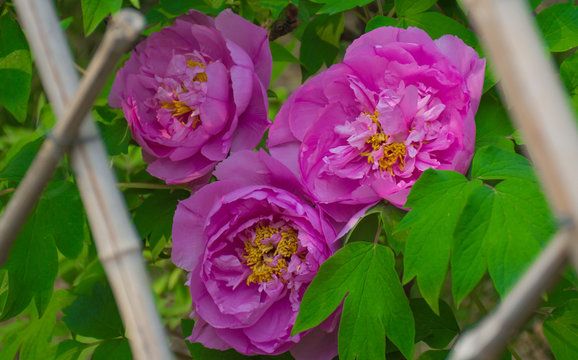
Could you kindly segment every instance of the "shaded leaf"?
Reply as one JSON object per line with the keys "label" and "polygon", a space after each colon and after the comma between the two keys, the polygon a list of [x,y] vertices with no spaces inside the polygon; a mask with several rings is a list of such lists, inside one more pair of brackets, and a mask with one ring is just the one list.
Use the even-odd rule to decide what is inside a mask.
{"label": "shaded leaf", "polygon": [[578,93],[578,53],[574,52],[573,54],[564,60],[560,66],[560,75],[568,91],[574,94]]}
{"label": "shaded leaf", "polygon": [[351,9],[355,7],[361,7],[367,5],[374,0],[310,0],[315,3],[325,4],[318,12],[320,14],[331,14],[331,15]]}
{"label": "shaded leaf", "polygon": [[88,345],[71,339],[68,339],[58,343],[56,351],[55,360],[77,360],[85,349],[89,346]]}
{"label": "shaded leaf", "polygon": [[116,155],[128,152],[128,145],[131,138],[129,131],[128,124],[124,117],[122,111],[103,106],[95,107],[95,108],[93,113],[106,147],[107,151],[109,155]]}
{"label": "shaded leaf", "polygon": [[475,48],[479,44],[474,34],[457,21],[449,17],[437,12],[425,12],[423,13],[419,13],[413,14],[403,17],[406,26],[413,26],[421,28],[426,32],[434,39],[436,39],[447,34],[455,35],[459,37],[468,45]]}
{"label": "shaded leaf", "polygon": [[497,94],[493,90],[483,95],[477,112],[475,116],[476,126],[476,149],[480,148],[487,145],[493,145],[514,152],[514,147],[512,141],[506,137],[513,135],[514,129],[507,113]]}
{"label": "shaded leaf", "polygon": [[472,161],[471,172],[471,176],[478,179],[485,180],[514,179],[537,181],[535,174],[528,160],[524,157],[516,153],[507,151],[494,146],[486,146],[477,151]]}
{"label": "shaded leaf", "polygon": [[124,335],[124,329],[111,289],[97,282],[92,289],[92,293],[87,295],[83,294],[78,296],[72,304],[62,310],[65,316],[62,320],[68,327],[71,332],[84,336],[93,337],[99,339],[108,339]]}
{"label": "shaded leaf", "polygon": [[470,182],[461,174],[451,171],[439,171],[428,168],[413,186],[405,206],[412,209],[403,219],[396,230],[410,229],[406,242],[405,251],[403,283],[408,283],[412,278],[417,277],[417,282],[421,293],[433,310],[438,314],[438,300],[448,269],[454,229],[468,197],[473,189],[482,185],[481,181],[477,180]]}
{"label": "shaded leaf", "polygon": [[299,58],[303,65],[302,70],[304,79],[312,75],[319,70],[324,63],[328,66],[332,65],[338,53],[339,47],[339,41],[344,29],[344,18],[343,14],[338,14],[334,15],[322,15],[318,16],[307,25],[304,31],[301,41],[300,56]]}
{"label": "shaded leaf", "polygon": [[443,360],[447,358],[449,354],[449,350],[428,350],[421,354],[418,360]]}
{"label": "shaded leaf", "polygon": [[300,311],[291,334],[307,330],[318,325],[336,310],[345,296],[339,331],[339,355],[341,359],[385,359],[385,335],[409,358],[413,357],[414,322],[412,313],[395,269],[395,259],[390,249],[381,245],[364,242],[354,242],[344,247],[322,264],[318,273],[306,291],[300,306]]}
{"label": "shaded leaf", "polygon": [[286,48],[276,42],[270,42],[270,46],[273,60],[275,62],[288,62],[297,63],[300,61],[292,55]]}
{"label": "shaded leaf", "polygon": [[0,180],[5,180],[13,182],[20,182],[34,159],[44,140],[43,138],[38,138],[23,146],[18,153],[14,155],[0,172]]}
{"label": "shaded leaf", "polygon": [[13,19],[9,12],[4,12],[0,17],[0,104],[3,106],[21,123],[25,121],[27,113],[27,106],[30,93],[32,64],[30,53],[26,39],[16,20]]}
{"label": "shaded leaf", "polygon": [[368,32],[377,28],[386,26],[399,27],[403,27],[403,22],[401,19],[383,16],[378,15],[369,20],[366,26],[365,32]]}
{"label": "shaded leaf", "polygon": [[415,298],[410,300],[410,306],[414,315],[415,321],[415,342],[422,341],[429,345],[431,348],[441,349],[445,348],[459,333],[460,329],[453,313],[448,304],[441,300],[439,303],[439,315],[435,314],[424,299],[420,298]]}
{"label": "shaded leaf", "polygon": [[106,341],[97,346],[92,356],[92,360],[106,360],[115,359],[130,360],[133,358],[128,339],[113,339],[115,340]]}

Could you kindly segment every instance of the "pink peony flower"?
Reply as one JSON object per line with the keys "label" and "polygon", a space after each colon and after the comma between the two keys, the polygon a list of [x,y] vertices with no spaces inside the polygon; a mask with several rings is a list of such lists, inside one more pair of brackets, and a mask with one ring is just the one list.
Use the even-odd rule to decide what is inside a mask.
{"label": "pink peony flower", "polygon": [[476,52],[454,36],[446,35],[434,41],[422,30],[415,28],[401,29],[384,26],[363,35],[349,46],[343,62],[335,65],[314,77],[292,94],[281,109],[270,130],[268,143],[271,154],[285,163],[297,174],[319,203],[338,221],[347,221],[349,216],[364,205],[384,199],[402,207],[412,186],[426,168],[466,172],[474,151],[475,133],[474,115],[480,102],[484,75],[485,60],[479,58]]}
{"label": "pink peony flower", "polygon": [[223,11],[214,19],[192,10],[187,14],[176,19],[174,25],[152,34],[133,51],[130,58],[117,74],[109,96],[110,105],[124,110],[133,137],[143,149],[143,157],[149,164],[147,169],[149,173],[170,183],[207,182],[216,163],[224,159],[230,151],[254,148],[259,142],[269,124],[266,90],[270,81],[272,61],[266,30],[255,25],[228,10]]}
{"label": "pink peony flower", "polygon": [[178,266],[186,270],[194,307],[195,328],[188,340],[201,343],[206,347],[224,350],[231,348],[245,354],[278,354],[290,350],[297,359],[332,359],[337,353],[336,317],[331,318],[317,328],[291,337],[290,333],[297,316],[302,296],[323,262],[337,250],[337,240],[335,231],[319,211],[311,206],[298,179],[290,170],[261,150],[260,152],[244,151],[233,154],[216,168],[215,174],[219,180],[205,186],[189,198],[179,203],[174,217],[172,261]]}

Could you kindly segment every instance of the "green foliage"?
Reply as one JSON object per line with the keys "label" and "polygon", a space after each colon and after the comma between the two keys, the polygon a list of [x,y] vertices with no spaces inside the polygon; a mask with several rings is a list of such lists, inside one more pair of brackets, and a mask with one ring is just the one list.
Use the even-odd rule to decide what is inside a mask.
{"label": "green foliage", "polygon": [[569,360],[578,358],[578,299],[574,299],[565,303],[561,306],[555,309],[549,317],[544,321],[543,330],[546,337],[557,360]]}
{"label": "green foliage", "polygon": [[410,299],[410,306],[414,315],[415,321],[415,342],[422,341],[432,348],[439,349],[445,348],[459,333],[460,329],[450,306],[446,303],[442,301],[439,302],[439,315],[435,314],[424,299],[420,298]]}
{"label": "green foliage", "polygon": [[405,206],[413,209],[403,218],[398,227],[399,230],[410,229],[409,235],[406,242],[403,281],[404,285],[416,276],[420,291],[425,299],[435,312],[439,313],[438,300],[448,269],[454,228],[470,193],[476,188],[481,186],[481,182],[477,180],[470,182],[461,174],[449,171],[439,171],[428,169],[421,176],[418,181],[414,184]]}
{"label": "green foliage", "polygon": [[318,14],[328,14],[332,15],[341,12],[351,9],[355,7],[361,7],[367,5],[374,0],[310,0],[315,3],[324,4],[324,5],[318,12]]}
{"label": "green foliage", "polygon": [[0,105],[4,106],[20,123],[24,122],[27,116],[27,106],[31,88],[31,81],[32,63],[30,53],[26,39],[16,20],[12,18],[11,14],[5,11],[0,7],[0,80]]}
{"label": "green foliage", "polygon": [[318,325],[337,309],[344,297],[339,333],[339,353],[341,359],[385,359],[385,335],[409,358],[413,357],[414,326],[412,313],[394,268],[395,264],[392,251],[381,245],[364,242],[354,242],[341,249],[321,266],[318,273],[303,297],[299,314],[291,334],[298,333]]}
{"label": "green foliage", "polygon": [[116,13],[121,8],[122,0],[81,0],[84,30],[84,31],[87,36],[93,32],[106,16]]}
{"label": "green foliage", "polygon": [[536,20],[549,47],[551,52],[559,52],[568,50],[574,47],[578,46],[578,7],[574,6],[572,2],[551,5],[536,16]]}
{"label": "green foliage", "polygon": [[344,17],[342,13],[335,15],[320,15],[310,22],[306,27],[301,40],[302,42],[299,59],[303,65],[302,70],[304,79],[312,75],[319,70],[324,63],[329,66],[334,62],[339,50],[339,40],[344,29]]}
{"label": "green foliage", "polygon": [[420,13],[427,10],[433,6],[438,0],[394,0],[395,7],[396,11],[399,16],[405,16]]}
{"label": "green foliage", "polygon": [[116,340],[107,341],[102,343],[97,346],[92,356],[92,360],[126,359],[127,360],[132,360],[132,355],[129,343],[127,339],[114,339]]}
{"label": "green foliage", "polygon": [[62,320],[72,332],[79,335],[101,339],[108,339],[124,335],[124,328],[110,287],[104,285],[100,282],[96,282],[90,293],[80,295],[67,307],[62,310],[65,316]]}

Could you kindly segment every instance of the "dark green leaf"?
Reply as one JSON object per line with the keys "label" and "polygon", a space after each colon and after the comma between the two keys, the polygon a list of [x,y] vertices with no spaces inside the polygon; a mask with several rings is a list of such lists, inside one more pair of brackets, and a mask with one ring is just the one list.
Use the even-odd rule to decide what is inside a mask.
{"label": "dark green leaf", "polygon": [[32,141],[23,146],[20,150],[7,164],[0,172],[0,180],[5,180],[18,183],[23,178],[30,165],[34,159],[44,140],[43,138],[39,138]]}
{"label": "dark green leaf", "polygon": [[163,248],[157,249],[154,251],[158,243],[164,238],[166,240],[170,239],[172,231],[172,223],[178,200],[182,199],[189,193],[182,191],[176,191],[172,192],[164,191],[157,191],[145,200],[134,212],[134,220],[141,236],[148,237],[150,246],[153,251],[153,258],[156,259]]}
{"label": "dark green leaf", "polygon": [[273,19],[277,19],[281,13],[287,6],[292,1],[288,0],[259,0],[259,2],[262,6],[271,10],[272,17]]}
{"label": "dark green leaf", "polygon": [[438,0],[394,0],[396,12],[399,16],[403,16],[421,13],[427,10],[433,6]]}
{"label": "dark green leaf", "polygon": [[107,15],[116,13],[122,7],[122,0],[81,0],[84,30],[86,35],[90,35]]}
{"label": "dark green leaf", "polygon": [[[84,219],[83,206],[77,188],[73,183],[66,181],[59,181],[51,184],[47,190],[43,199],[39,204],[37,212],[38,216],[39,226],[44,229],[44,236],[49,236],[53,238],[58,248],[62,254],[69,258],[76,258],[80,253],[83,247],[85,218]],[[55,213],[57,217],[55,220]]]}
{"label": "dark green leaf", "polygon": [[85,349],[89,346],[88,345],[77,341],[68,339],[62,342],[60,342],[57,346],[55,360],[77,360]]}
{"label": "dark green leaf", "polygon": [[427,169],[413,186],[405,206],[412,209],[404,218],[398,226],[398,230],[411,228],[406,243],[403,282],[408,283],[412,278],[417,277],[417,282],[421,293],[433,310],[438,314],[438,298],[447,273],[453,239],[454,228],[463,209],[470,193],[473,189],[482,185],[481,181],[477,180],[470,182],[462,175],[456,172]]}
{"label": "dark green leaf", "polygon": [[361,7],[367,5],[374,0],[310,0],[316,3],[326,4],[317,12],[320,14],[328,14],[332,15],[341,12],[357,7]]}
{"label": "dark green leaf", "polygon": [[0,17],[0,104],[6,108],[19,122],[24,122],[27,114],[27,107],[31,84],[32,61],[26,39],[17,22],[12,17],[9,12],[4,12]]}
{"label": "dark green leaf", "polygon": [[497,290],[503,297],[531,262],[544,244],[555,231],[553,216],[549,210],[546,200],[534,182],[514,179],[507,179],[496,185],[493,202],[492,215],[487,233],[487,238],[490,242],[488,256],[488,269]]}
{"label": "dark green leaf", "polygon": [[461,24],[455,20],[437,12],[427,12],[423,13],[412,14],[403,18],[405,21],[406,26],[413,26],[421,28],[425,31],[434,39],[436,39],[447,34],[455,35],[459,37],[468,45],[475,48],[478,44],[475,35]]}
{"label": "dark green leaf", "polygon": [[504,107],[495,91],[490,91],[482,96],[481,102],[475,117],[476,123],[476,148],[480,148],[487,145],[492,145],[500,147],[506,150],[513,151],[514,147],[512,141],[506,137],[513,135],[514,129]]}
{"label": "dark green leaf", "polygon": [[415,320],[415,342],[422,341],[429,345],[430,347],[438,349],[443,349],[458,335],[460,330],[454,315],[448,304],[440,300],[439,305],[439,315],[436,315],[430,308],[424,299],[420,298],[410,299],[410,304]]}
{"label": "dark green leaf", "polygon": [[312,75],[319,70],[324,62],[328,67],[332,64],[336,57],[339,49],[339,41],[344,29],[344,18],[343,14],[337,14],[335,15],[321,15],[317,17],[306,26],[301,41],[300,56],[300,60],[304,67],[302,70],[304,79]]}
{"label": "dark green leaf", "polygon": [[544,0],[530,0],[530,3],[532,7],[532,9],[536,9],[542,2]]}
{"label": "dark green leaf", "polygon": [[391,204],[386,204],[380,207],[383,227],[382,227],[386,235],[386,239],[388,243],[393,249],[397,253],[403,252],[409,231],[394,231],[407,212]]}
{"label": "dark green leaf", "polygon": [[126,360],[132,360],[132,355],[129,343],[127,339],[115,339],[108,341],[104,342],[97,346],[92,356],[92,360],[109,360],[113,359]]}
{"label": "dark green leaf", "polygon": [[367,23],[365,31],[368,32],[377,28],[386,26],[399,27],[403,27],[403,22],[401,19],[383,16],[378,16],[373,17],[368,23]]}
{"label": "dark green leaf", "polygon": [[578,299],[574,299],[555,309],[550,316],[544,321],[543,328],[544,334],[557,360],[573,360],[578,358]]}
{"label": "dark green leaf", "polygon": [[568,50],[574,47],[578,46],[578,7],[574,6],[571,1],[566,3],[556,4],[549,7],[540,12],[536,17],[538,24],[549,47],[551,52],[559,52]]}
{"label": "dark green leaf", "polygon": [[578,93],[578,52],[574,52],[574,53],[563,61],[560,67],[560,74],[563,81],[569,92],[574,94]]}
{"label": "dark green leaf", "polygon": [[301,304],[300,311],[293,329],[293,334],[315,327],[330,315],[339,305],[345,296],[339,331],[339,353],[341,359],[385,359],[385,335],[409,358],[413,358],[414,321],[408,302],[395,269],[395,260],[392,251],[382,245],[363,242],[354,242],[344,247],[322,264],[318,273],[306,291]]}
{"label": "dark green leaf", "polygon": [[452,292],[454,303],[458,306],[477,284],[483,276],[487,270],[488,258],[487,258],[489,242],[487,236],[492,213],[493,203],[493,189],[487,186],[482,186],[473,190],[469,197],[456,226],[454,234],[454,245],[451,262],[452,274]]}
{"label": "dark green leaf", "polygon": [[276,42],[270,42],[270,46],[273,60],[275,62],[288,62],[297,63],[300,61],[292,55],[287,49]]}
{"label": "dark green leaf", "polygon": [[536,181],[534,172],[528,160],[524,157],[516,153],[510,152],[494,146],[487,146],[478,150],[472,161],[471,174],[472,178],[484,180],[513,179]]}
{"label": "dark green leaf", "polygon": [[93,113],[101,134],[106,146],[109,155],[117,155],[121,153],[128,153],[128,144],[130,140],[130,136],[127,122],[120,110],[116,111],[104,106],[96,107]]}
{"label": "dark green leaf", "polygon": [[84,336],[93,337],[99,339],[108,339],[124,335],[124,328],[110,287],[106,287],[97,282],[93,288],[91,294],[85,295],[79,295],[75,301],[69,306],[62,310],[65,316],[62,321],[67,325],[71,332]]}
{"label": "dark green leaf", "polygon": [[54,218],[54,214],[45,214],[36,210],[27,222],[16,241],[13,245],[7,263],[3,266],[8,272],[8,286],[9,290],[4,308],[0,317],[0,321],[8,319],[18,314],[27,307],[31,300],[35,300],[39,314],[42,315],[51,297],[58,268],[58,256],[53,237],[47,234],[46,217]]}

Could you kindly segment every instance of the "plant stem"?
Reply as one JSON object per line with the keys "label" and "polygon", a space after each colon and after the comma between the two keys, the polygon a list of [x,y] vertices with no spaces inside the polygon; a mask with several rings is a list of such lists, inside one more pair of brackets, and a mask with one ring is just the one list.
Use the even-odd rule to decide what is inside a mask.
{"label": "plant stem", "polygon": [[0,196],[2,196],[10,193],[15,191],[17,189],[13,188],[8,188],[0,191]]}
{"label": "plant stem", "polygon": [[378,0],[376,1],[378,9],[378,14],[383,16],[384,15],[383,11],[383,7],[381,3],[381,0]]}
{"label": "plant stem", "polygon": [[176,189],[187,189],[186,185],[173,185],[153,183],[135,182],[120,182],[116,184],[119,188],[130,189],[150,189],[154,190],[159,189],[169,190]]}

